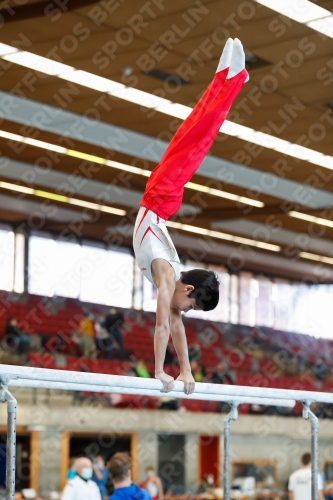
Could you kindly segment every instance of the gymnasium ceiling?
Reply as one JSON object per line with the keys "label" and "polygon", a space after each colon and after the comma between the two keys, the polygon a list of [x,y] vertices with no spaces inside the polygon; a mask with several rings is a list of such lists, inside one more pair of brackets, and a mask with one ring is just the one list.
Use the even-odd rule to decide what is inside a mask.
{"label": "gymnasium ceiling", "polygon": [[[319,165],[310,155],[307,161],[296,158],[291,154],[254,144],[250,136],[240,137],[221,132],[192,182],[232,194],[230,199],[185,188],[183,212],[172,221],[208,230],[220,231],[228,235],[226,240],[196,235],[194,229],[190,232],[170,228],[181,256],[227,265],[235,270],[244,269],[294,279],[312,278],[321,282],[333,282],[332,258],[333,220],[330,208],[333,204],[333,163],[329,162],[333,147],[333,37],[325,36],[306,25],[292,20],[254,1],[136,0],[108,0],[97,2],[91,0],[29,1],[8,0],[0,9],[0,44],[5,44],[166,99],[172,102],[160,111],[85,86],[84,76],[74,83],[27,67],[25,54],[15,62],[0,58],[1,81],[0,94],[0,145],[2,157],[0,168],[0,194],[1,222],[23,227],[108,241],[121,241],[130,245],[133,219],[147,179],[147,174],[128,172],[94,161],[86,154],[151,171],[157,163],[181,120],[185,107],[168,114],[168,106],[174,103],[192,107],[213,77],[226,36],[239,37],[246,49],[250,79],[234,104],[228,120],[326,155],[327,168]],[[64,195],[86,202],[102,204],[100,196],[104,191],[103,205],[127,211],[125,216],[91,210],[75,204],[52,199],[53,210],[46,204],[48,197]],[[236,237],[271,244],[273,249],[244,244]],[[332,13],[333,0],[313,2]],[[305,214],[326,220],[322,224],[303,220]],[[5,182],[21,186],[25,192],[12,191]],[[253,201],[256,206],[235,200],[235,195]],[[302,215],[303,219],[287,215],[292,211]],[[56,151],[54,146],[66,148],[67,153]],[[33,143],[28,137],[48,144]],[[0,56],[7,52],[0,46]]]}

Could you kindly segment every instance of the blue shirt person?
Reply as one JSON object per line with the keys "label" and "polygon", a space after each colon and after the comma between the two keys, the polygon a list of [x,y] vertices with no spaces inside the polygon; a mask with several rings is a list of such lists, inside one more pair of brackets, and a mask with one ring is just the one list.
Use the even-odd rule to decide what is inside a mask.
{"label": "blue shirt person", "polygon": [[105,466],[105,462],[103,457],[99,455],[98,455],[94,461],[93,464],[93,474],[92,479],[97,485],[100,491],[100,492],[102,499],[106,496],[106,484],[108,477],[108,471]]}
{"label": "blue shirt person", "polygon": [[131,463],[129,455],[126,453],[116,453],[109,462],[108,469],[114,484],[114,493],[109,498],[109,500],[151,500],[149,493],[138,486],[132,483],[131,476]]}

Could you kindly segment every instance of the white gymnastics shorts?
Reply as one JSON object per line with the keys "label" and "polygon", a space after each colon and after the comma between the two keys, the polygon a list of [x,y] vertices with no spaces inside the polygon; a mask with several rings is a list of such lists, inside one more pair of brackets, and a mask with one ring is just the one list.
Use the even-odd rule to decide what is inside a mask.
{"label": "white gymnastics shorts", "polygon": [[166,227],[166,221],[149,209],[144,207],[140,207],[135,224],[133,238],[133,245],[136,259],[142,273],[150,282],[154,284],[151,271],[151,264],[156,259],[163,259],[170,263],[175,272],[175,281],[180,280],[180,261],[177,252]]}

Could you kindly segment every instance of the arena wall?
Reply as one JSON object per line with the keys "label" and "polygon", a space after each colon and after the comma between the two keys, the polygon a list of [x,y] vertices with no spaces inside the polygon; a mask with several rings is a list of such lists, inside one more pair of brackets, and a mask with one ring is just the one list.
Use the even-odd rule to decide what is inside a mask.
{"label": "arena wall", "polygon": [[[87,406],[49,405],[42,402],[35,404],[21,403],[18,395],[18,426],[38,433],[38,491],[60,490],[63,485],[64,436],[74,432],[93,432],[99,435],[101,440],[105,442],[105,437],[112,435],[115,439],[124,433],[136,435],[136,465],[135,480],[143,480],[145,466],[158,464],[158,434],[185,434],[185,481],[187,489],[193,489],[198,480],[199,470],[199,436],[205,434],[218,435],[222,436],[224,415],[213,413],[191,413],[180,411],[125,410]],[[278,486],[285,489],[289,474],[300,467],[300,458],[303,453],[310,450],[310,427],[309,422],[297,417],[240,415],[239,419],[231,425],[232,433],[231,460],[255,459],[276,461]],[[319,427],[319,466],[321,471],[326,460],[333,460],[333,429],[330,420],[321,420]],[[6,426],[6,406],[0,405],[0,426]],[[220,439],[220,480],[222,475],[223,439]],[[173,468],[176,472],[180,457],[175,456],[170,471],[171,476]]]}

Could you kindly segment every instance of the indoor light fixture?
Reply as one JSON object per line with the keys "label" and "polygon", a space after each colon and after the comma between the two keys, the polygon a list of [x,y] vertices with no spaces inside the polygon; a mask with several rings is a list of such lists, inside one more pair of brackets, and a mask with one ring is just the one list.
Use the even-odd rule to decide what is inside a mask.
{"label": "indoor light fixture", "polygon": [[321,225],[333,228],[333,221],[310,215],[302,213],[296,211],[292,211],[288,213],[289,216],[320,225]]}
{"label": "indoor light fixture", "polygon": [[13,141],[18,142],[40,148],[45,149],[63,154],[66,154],[66,148],[42,141],[27,137],[1,130],[0,129],[0,137],[6,139]]}
{"label": "indoor light fixture", "polygon": [[308,259],[316,261],[327,264],[333,265],[333,258],[316,254],[309,253],[307,252],[300,252],[299,255],[299,257]]}
{"label": "indoor light fixture", "polygon": [[229,241],[235,243],[253,246],[263,249],[278,252],[282,249],[280,246],[268,243],[258,241],[233,235],[203,228],[198,227],[186,224],[179,223],[171,221],[167,221],[167,226],[171,228],[211,237],[215,238]]}
{"label": "indoor light fixture", "polygon": [[0,188],[23,193],[35,196],[54,200],[59,202],[66,203],[79,206],[90,209],[94,209],[100,211],[109,213],[120,216],[125,216],[127,212],[125,210],[98,204],[94,203],[57,194],[36,189],[37,190],[23,186],[5,182],[0,181]]}
{"label": "indoor light fixture", "polygon": [[[39,72],[58,77],[65,80],[70,81],[94,90],[106,93],[120,99],[126,100],[133,103],[184,120],[193,109],[149,93],[119,83],[100,76],[65,65],[52,69],[54,61],[28,52],[19,50],[0,42],[0,58],[35,70]],[[242,140],[275,150],[289,156],[307,161],[326,168],[333,169],[333,158],[319,152],[255,130],[251,128],[226,120],[220,130],[223,134],[234,136]],[[294,3],[287,0],[263,0],[258,2],[282,13],[282,7],[287,12],[288,5]],[[321,22],[325,19],[330,23],[329,17],[330,13],[319,7],[321,19],[311,17],[311,23]],[[305,0],[300,0],[301,5],[315,5]],[[323,18],[323,11],[326,12],[328,17]],[[333,38],[333,30],[331,29],[331,35]]]}
{"label": "indoor light fixture", "polygon": [[306,25],[312,29],[321,33],[333,39],[333,16],[331,12],[310,1],[306,0],[255,0],[256,2],[281,14],[293,20]]}
{"label": "indoor light fixture", "polygon": [[[52,151],[86,161],[104,165],[113,168],[129,172],[133,174],[149,177],[151,173],[151,171],[100,157],[86,153],[59,146],[53,144],[12,133],[0,130],[0,137],[10,140]],[[213,196],[224,198],[260,208],[265,204],[257,200],[237,195],[198,184],[189,182],[184,186],[190,189],[207,193]]]}
{"label": "indoor light fixture", "polygon": [[230,193],[206,186],[197,184],[192,182],[188,182],[185,186],[190,189],[203,192],[215,196],[220,197],[241,203],[250,205],[261,208],[264,206],[264,203],[256,200],[241,196]]}
{"label": "indoor light fixture", "polygon": [[270,135],[262,132],[259,132],[239,124],[232,122],[226,120],[220,129],[220,131],[228,135],[230,135],[251,143],[261,146],[304,161],[321,166],[325,168],[333,169],[333,159],[331,156],[325,155],[319,152],[305,147]]}
{"label": "indoor light fixture", "polygon": [[34,193],[34,189],[19,185],[9,183],[0,181],[0,187],[4,188],[5,189],[12,190],[26,194],[33,195]]}
{"label": "indoor light fixture", "polygon": [[[66,74],[68,75],[73,72],[75,72],[75,68],[67,65],[42,56],[37,55],[26,51],[17,50],[14,52],[1,55],[2,59],[6,60],[13,63],[32,69],[38,72],[46,74],[52,76],[58,76]],[[3,52],[7,52],[5,48],[0,49],[0,54]],[[5,47],[5,44],[1,44],[0,43],[1,47]]]}

